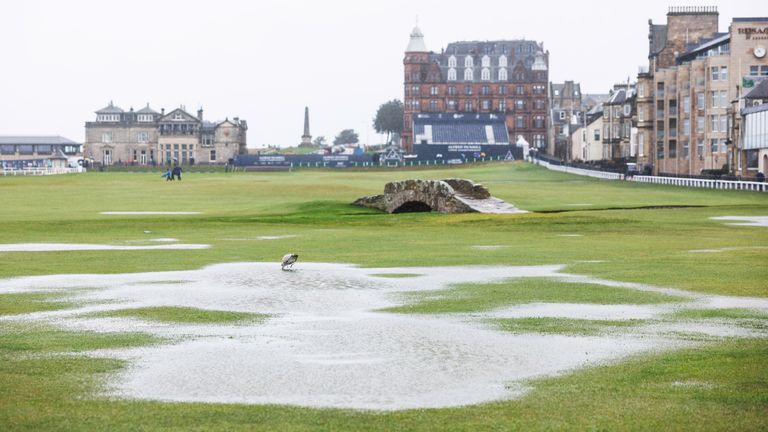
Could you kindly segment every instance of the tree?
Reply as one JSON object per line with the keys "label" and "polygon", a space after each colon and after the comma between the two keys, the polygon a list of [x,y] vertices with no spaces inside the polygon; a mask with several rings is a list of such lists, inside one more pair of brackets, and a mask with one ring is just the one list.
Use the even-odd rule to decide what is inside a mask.
{"label": "tree", "polygon": [[323,136],[317,136],[313,141],[313,145],[320,147],[322,147],[324,146],[326,142],[326,138]]}
{"label": "tree", "polygon": [[399,135],[403,129],[403,118],[404,108],[403,103],[399,100],[395,99],[381,105],[378,109],[375,117],[373,120],[374,129],[379,133],[387,133],[387,143],[390,144],[393,134]]}
{"label": "tree", "polygon": [[334,145],[339,145],[354,144],[358,143],[359,139],[358,138],[358,134],[352,129],[345,129],[340,132],[335,138],[333,142]]}

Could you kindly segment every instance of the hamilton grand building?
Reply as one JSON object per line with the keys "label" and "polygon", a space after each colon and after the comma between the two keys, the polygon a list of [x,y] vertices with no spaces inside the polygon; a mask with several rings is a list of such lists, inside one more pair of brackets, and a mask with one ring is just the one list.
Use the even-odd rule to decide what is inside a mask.
{"label": "hamilton grand building", "polygon": [[421,158],[496,156],[533,147],[545,150],[548,122],[547,95],[549,53],[544,51],[543,44],[528,40],[470,41],[452,42],[438,54],[427,49],[422,32],[416,26],[411,33],[404,60],[404,124],[401,143],[406,153],[416,153]]}
{"label": "hamilton grand building", "polygon": [[733,175],[752,176],[757,172],[758,152],[742,148],[741,115],[753,90],[761,81],[768,78],[768,18],[734,18],[727,32],[719,32],[718,13],[714,7],[670,7],[666,24],[656,25],[649,21],[649,69],[639,74],[637,87],[638,161],[639,165],[651,165],[655,174],[698,175],[703,171],[727,169]]}

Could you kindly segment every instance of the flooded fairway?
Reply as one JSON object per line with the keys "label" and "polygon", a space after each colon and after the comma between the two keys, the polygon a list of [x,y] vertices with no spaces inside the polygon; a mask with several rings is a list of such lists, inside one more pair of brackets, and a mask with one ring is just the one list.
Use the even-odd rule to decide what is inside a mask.
{"label": "flooded fairway", "polygon": [[[526,392],[532,379],[566,373],[581,367],[615,361],[634,354],[684,347],[697,342],[677,336],[683,330],[709,337],[730,336],[766,336],[762,331],[743,329],[730,322],[716,322],[706,325],[657,322],[590,336],[561,334],[509,333],[490,325],[488,320],[533,317],[559,317],[602,320],[658,319],[679,308],[750,307],[768,312],[768,301],[703,295],[656,287],[591,279],[563,273],[560,265],[519,267],[505,266],[372,268],[338,264],[300,263],[294,271],[281,271],[278,263],[238,263],[214,265],[199,270],[129,274],[36,276],[2,280],[0,293],[39,292],[68,293],[81,307],[20,315],[2,319],[49,324],[72,330],[106,332],[146,332],[169,339],[168,343],[147,347],[91,351],[89,355],[126,359],[129,365],[108,382],[106,396],[148,400],[225,403],[272,404],[381,410],[461,406],[518,397]],[[554,303],[532,303],[467,314],[405,314],[382,311],[409,303],[414,293],[437,292],[461,283],[494,283],[529,278],[550,278],[565,282],[584,283],[677,295],[689,301],[645,306]],[[263,322],[244,324],[187,324],[135,318],[102,316],[110,311],[157,307],[179,307],[218,311],[251,312],[270,316]]]}

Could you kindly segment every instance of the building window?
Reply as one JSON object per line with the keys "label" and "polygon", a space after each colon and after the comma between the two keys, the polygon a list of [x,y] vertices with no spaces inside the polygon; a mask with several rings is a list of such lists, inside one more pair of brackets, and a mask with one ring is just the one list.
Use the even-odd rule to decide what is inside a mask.
{"label": "building window", "polygon": [[456,109],[456,101],[451,99],[452,100],[448,100],[447,103],[448,109],[452,111]]}
{"label": "building window", "polygon": [[691,130],[690,119],[689,119],[685,118],[687,119],[683,119],[683,134],[686,136],[690,136]]}
{"label": "building window", "polygon": [[595,142],[600,141],[600,130],[599,128],[595,128],[593,131],[593,138]]}
{"label": "building window", "polygon": [[704,93],[700,92],[696,94],[697,100],[697,109],[702,110],[705,108],[705,100]]}
{"label": "building window", "polygon": [[501,112],[505,112],[506,110],[506,102],[504,99],[500,99],[498,103],[498,110]]}
{"label": "building window", "polygon": [[453,68],[457,67],[457,60],[455,56],[453,55],[451,55],[448,60],[448,67]]}
{"label": "building window", "polygon": [[490,87],[487,85],[483,85],[481,88],[481,94],[484,95],[490,95]]}
{"label": "building window", "polygon": [[519,114],[516,118],[515,127],[519,129],[522,129],[526,127],[525,117],[520,115]]}
{"label": "building window", "polygon": [[472,87],[471,85],[464,85],[465,95],[471,95],[473,94]]}
{"label": "building window", "polygon": [[710,132],[718,132],[719,130],[719,120],[717,115],[710,115]]}
{"label": "building window", "polygon": [[545,86],[541,85],[534,85],[533,89],[533,93],[536,94],[544,94],[545,92]]}
{"label": "building window", "polygon": [[456,95],[456,87],[454,86],[449,86],[448,89],[448,95]]}
{"label": "building window", "polygon": [[539,148],[544,147],[545,144],[544,139],[544,135],[534,135],[533,139],[533,143],[535,147]]}
{"label": "building window", "polygon": [[645,97],[645,85],[643,84],[638,84],[637,88],[638,92],[638,97]]}
{"label": "building window", "polygon": [[490,67],[490,58],[488,55],[484,55],[481,60],[481,65],[483,68],[487,68]]}
{"label": "building window", "polygon": [[516,86],[516,94],[519,95],[525,95],[525,91],[524,86],[520,85]]}
{"label": "building window", "polygon": [[466,68],[464,72],[464,80],[467,81],[471,81],[474,79],[473,76],[473,70],[470,68]]}
{"label": "building window", "polygon": [[481,101],[481,109],[485,111],[491,110],[490,109],[490,101],[485,99]]}
{"label": "building window", "polygon": [[501,68],[498,72],[498,80],[501,81],[507,81],[508,77],[507,69]]}
{"label": "building window", "polygon": [[537,99],[536,101],[535,99],[535,109],[537,110],[541,110],[545,109],[545,104],[546,104],[545,100],[541,99]]}
{"label": "building window", "polygon": [[696,151],[697,155],[702,156],[704,155],[704,141],[703,139],[699,139],[697,142],[697,146]]}
{"label": "building window", "polygon": [[718,140],[716,139],[711,139],[710,142],[710,152],[712,153],[716,153],[718,150]]}
{"label": "building window", "polygon": [[682,142],[682,157],[684,160],[688,160],[690,155],[689,154],[689,143],[687,140]]}
{"label": "building window", "polygon": [[216,161],[216,150],[210,150],[210,161],[212,162]]}
{"label": "building window", "polygon": [[711,69],[711,80],[714,81],[718,81],[719,79],[719,66],[712,66]]}
{"label": "building window", "polygon": [[534,119],[534,128],[535,128],[539,129],[544,128],[544,117],[540,116],[535,116]]}
{"label": "building window", "polygon": [[566,115],[565,111],[560,111],[559,114],[559,118],[560,120],[564,120],[566,116]]}
{"label": "building window", "polygon": [[719,115],[720,127],[720,132],[728,132],[727,129],[727,115],[721,115],[720,117]]}
{"label": "building window", "polygon": [[464,63],[465,68],[471,68],[475,65],[473,63],[473,59],[471,56],[467,55],[465,58]]}
{"label": "building window", "polygon": [[705,121],[704,117],[700,116],[699,115],[696,119],[697,124],[696,128],[696,132],[699,133],[703,134],[705,131]]}
{"label": "building window", "polygon": [[467,100],[467,101],[464,102],[464,111],[469,112],[473,111],[472,110],[472,101]]}
{"label": "building window", "polygon": [[110,149],[104,149],[103,152],[103,164],[106,165],[111,165],[112,163],[112,153]]}
{"label": "building window", "polygon": [[448,71],[447,78],[448,81],[454,81],[457,79],[456,76],[456,69],[452,68],[451,67]]}
{"label": "building window", "polygon": [[483,68],[481,71],[481,80],[485,81],[489,81],[490,79],[490,69],[486,68]]}
{"label": "building window", "polygon": [[628,116],[627,117],[631,115],[631,105],[628,104],[624,106],[624,116]]}
{"label": "building window", "polygon": [[669,140],[669,146],[668,155],[670,159],[674,159],[676,158],[677,148],[677,141],[675,140]]}
{"label": "building window", "polygon": [[683,112],[686,114],[690,113],[690,105],[691,101],[690,96],[684,96],[683,99]]}
{"label": "building window", "polygon": [[505,95],[507,92],[507,86],[503,85],[499,85],[498,88],[498,94],[501,95]]}
{"label": "building window", "polygon": [[429,108],[431,112],[435,112],[438,111],[438,105],[436,100],[430,100],[429,104]]}
{"label": "building window", "polygon": [[728,78],[728,67],[726,66],[722,66],[720,69],[720,79],[724,81],[726,81]]}
{"label": "building window", "polygon": [[657,144],[657,159],[659,160],[663,160],[665,156],[664,153],[664,145],[663,141],[658,141]]}
{"label": "building window", "polygon": [[518,110],[524,110],[525,108],[525,101],[519,99],[515,101],[515,109]]}
{"label": "building window", "polygon": [[152,122],[153,120],[153,115],[149,114],[139,114],[137,117],[138,122]]}
{"label": "building window", "polygon": [[645,120],[645,108],[643,107],[638,107],[637,113],[638,115],[638,121],[640,122],[644,122]]}
{"label": "building window", "polygon": [[137,135],[137,142],[140,143],[148,143],[149,141],[149,133],[147,132],[138,132]]}
{"label": "building window", "polygon": [[508,65],[508,61],[506,56],[505,55],[501,55],[498,60],[498,66],[501,68],[506,68]]}
{"label": "building window", "polygon": [[419,95],[420,93],[420,86],[416,85],[414,85],[413,87],[412,85],[411,91],[412,95]]}
{"label": "building window", "polygon": [[102,138],[101,142],[104,143],[111,143],[112,141],[112,132],[103,132],[102,134]]}
{"label": "building window", "polygon": [[430,94],[433,95],[438,95],[438,87],[433,85],[430,89]]}

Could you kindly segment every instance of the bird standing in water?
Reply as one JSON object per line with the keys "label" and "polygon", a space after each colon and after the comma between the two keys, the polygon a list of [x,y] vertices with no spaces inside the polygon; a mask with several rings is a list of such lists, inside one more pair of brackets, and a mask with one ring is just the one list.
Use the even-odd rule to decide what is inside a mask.
{"label": "bird standing in water", "polygon": [[296,262],[298,258],[298,254],[294,254],[290,253],[285,255],[284,255],[281,262],[281,270],[285,271],[287,266],[290,270],[295,262],[296,264]]}

